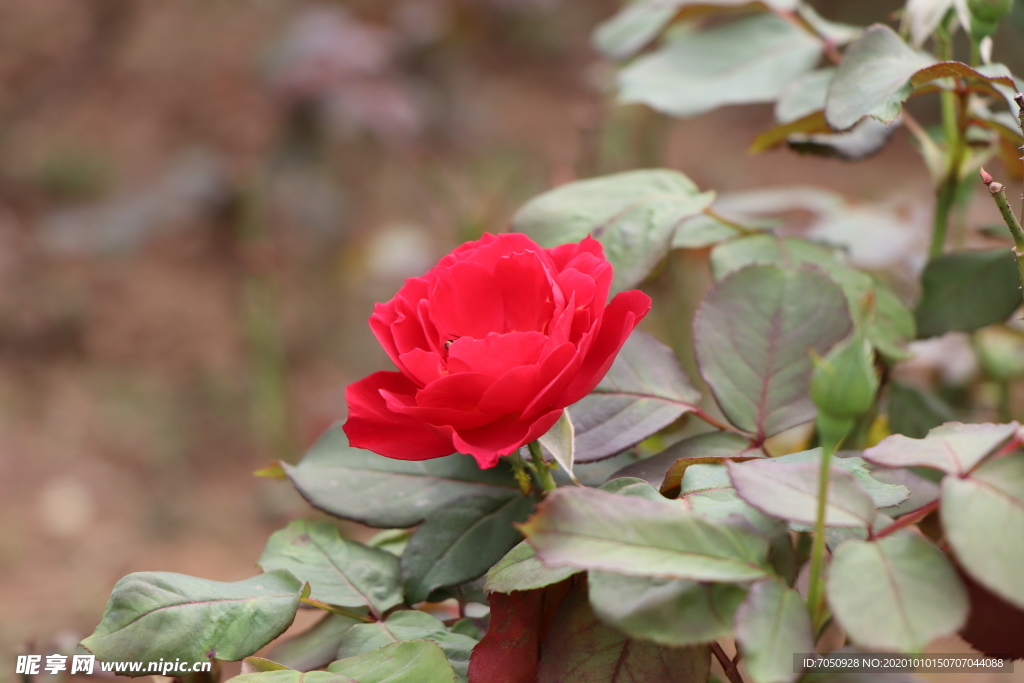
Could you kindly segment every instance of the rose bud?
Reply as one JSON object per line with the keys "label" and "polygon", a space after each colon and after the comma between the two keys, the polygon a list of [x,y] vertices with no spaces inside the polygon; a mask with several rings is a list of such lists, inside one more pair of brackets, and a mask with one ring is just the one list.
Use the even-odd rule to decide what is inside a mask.
{"label": "rose bud", "polygon": [[637,290],[620,293],[607,302],[614,271],[598,241],[591,238],[549,249],[542,248],[524,234],[512,233],[485,236],[457,248],[422,277],[409,279],[390,302],[377,304],[368,324],[399,371],[375,373],[346,388],[349,416],[344,428],[351,444],[393,458],[419,461],[459,452],[472,455],[483,468],[493,467],[499,459],[548,432],[566,407],[585,397],[605,375],[627,337],[650,309],[651,298]]}
{"label": "rose bud", "polygon": [[869,342],[861,334],[855,334],[835,347],[823,358],[815,359],[815,367],[811,382],[810,396],[820,411],[834,417],[855,418],[867,412],[873,404],[879,387],[879,381],[874,366],[874,352]]}

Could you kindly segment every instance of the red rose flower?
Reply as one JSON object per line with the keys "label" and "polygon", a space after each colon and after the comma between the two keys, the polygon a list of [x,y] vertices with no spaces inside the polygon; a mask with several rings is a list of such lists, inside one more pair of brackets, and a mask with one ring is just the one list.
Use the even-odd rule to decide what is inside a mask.
{"label": "red rose flower", "polygon": [[349,418],[344,427],[351,444],[396,459],[423,460],[460,452],[472,455],[483,469],[495,466],[499,458],[542,436],[557,421],[563,409],[587,395],[605,375],[624,342],[651,306],[650,298],[636,289],[618,294],[606,305],[614,271],[599,242],[591,238],[546,250],[521,233],[489,235],[456,248],[423,277],[409,279],[390,302],[377,304],[369,322],[371,329],[400,371],[375,373],[347,387]]}

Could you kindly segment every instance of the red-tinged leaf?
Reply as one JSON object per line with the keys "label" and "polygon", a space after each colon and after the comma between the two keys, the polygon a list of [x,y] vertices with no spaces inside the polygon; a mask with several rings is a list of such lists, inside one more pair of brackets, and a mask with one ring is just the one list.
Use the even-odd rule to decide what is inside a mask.
{"label": "red-tinged leaf", "polygon": [[710,667],[710,651],[707,645],[684,647],[664,647],[651,642],[632,639],[606,626],[598,620],[590,605],[584,583],[576,583],[562,602],[542,643],[540,663],[536,683],[686,683],[708,680]]}
{"label": "red-tinged leaf", "polygon": [[959,635],[973,647],[983,653],[991,656],[1000,655],[1009,655],[1015,659],[1024,659],[1024,640],[1021,636],[1024,632],[1024,611],[1009,603],[987,589],[958,568],[958,573],[966,588],[970,605],[970,610],[967,623]]}
{"label": "red-tinged leaf", "polygon": [[534,683],[537,678],[541,644],[549,623],[572,585],[571,579],[541,589],[508,593],[489,593],[488,600],[491,608],[490,625],[487,633],[473,650],[470,661],[468,674],[470,683]]}

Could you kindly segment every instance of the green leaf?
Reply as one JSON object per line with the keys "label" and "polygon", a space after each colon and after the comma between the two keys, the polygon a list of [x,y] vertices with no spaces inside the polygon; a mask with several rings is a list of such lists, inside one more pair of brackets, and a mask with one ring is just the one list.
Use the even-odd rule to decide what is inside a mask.
{"label": "green leaf", "polygon": [[809,72],[795,79],[784,88],[775,106],[775,116],[778,123],[786,124],[799,120],[824,109],[829,85],[837,72],[833,66]]}
{"label": "green leaf", "polygon": [[705,581],[744,581],[759,578],[767,573],[766,564],[767,544],[765,540],[745,530],[706,521],[672,501],[654,501],[632,496],[623,496],[591,489],[558,489],[542,503],[537,513],[520,527],[544,564],[608,571],[632,575]]}
{"label": "green leaf", "polygon": [[791,683],[799,678],[799,674],[793,673],[793,654],[814,652],[815,641],[807,607],[799,594],[793,589],[776,579],[762,579],[751,586],[746,598],[736,612],[735,624],[736,640],[748,673],[753,683]]}
{"label": "green leaf", "polygon": [[513,229],[527,234],[545,248],[578,241],[589,235],[603,243],[605,255],[614,268],[613,293],[631,289],[647,278],[668,252],[677,226],[685,219],[700,213],[712,202],[715,193],[702,193],[690,179],[678,171],[663,170],[638,170],[569,183],[549,191],[528,202],[513,218]]}
{"label": "green leaf", "polygon": [[[438,644],[461,682],[466,680],[470,654],[477,641],[468,636],[448,631],[443,622],[428,614],[419,611],[403,610],[394,613],[384,621],[371,624],[360,624],[351,628],[345,636],[339,648],[337,657],[342,660],[371,652],[395,642],[428,639]],[[332,671],[337,671],[336,662],[328,668]]]}
{"label": "green leaf", "polygon": [[888,427],[893,434],[901,434],[914,439],[924,438],[930,430],[946,422],[953,422],[957,418],[951,407],[936,395],[898,382],[891,382],[888,388]]}
{"label": "green leaf", "polygon": [[836,130],[847,130],[868,114],[887,123],[892,122],[899,114],[903,101],[909,97],[913,89],[910,79],[916,72],[933,64],[935,60],[912,49],[888,26],[877,24],[868,28],[864,35],[848,47],[829,89],[825,111],[828,123]]}
{"label": "green leaf", "polygon": [[695,646],[683,648],[671,648],[640,640],[634,640],[602,624],[592,610],[582,586],[575,586],[564,599],[547,630],[542,646],[537,683],[616,683],[656,681],[707,681],[709,674],[710,656],[707,646]]}
{"label": "green leaf", "polygon": [[576,462],[590,462],[612,456],[633,446],[672,423],[685,413],[693,410],[701,395],[693,386],[672,350],[651,336],[636,330],[627,340],[607,374],[591,394],[569,408],[569,413],[575,426]]}
{"label": "green leaf", "polygon": [[455,683],[458,679],[455,671],[442,650],[436,643],[428,640],[411,640],[403,642],[395,642],[363,654],[333,662],[328,668],[328,672],[341,674],[354,679],[360,683]]}
{"label": "green leaf", "polygon": [[822,43],[808,32],[774,14],[757,14],[703,31],[674,36],[653,53],[638,58],[620,72],[619,97],[623,103],[644,103],[665,114],[680,117],[696,116],[722,106],[774,101],[791,81],[814,68],[822,55]]}
{"label": "green leaf", "polygon": [[[738,495],[763,513],[776,518],[805,525],[814,525],[816,518],[820,463],[785,463],[770,459],[761,459],[743,463],[728,463],[728,471]],[[829,490],[826,502],[826,526],[870,528],[876,513],[875,504],[851,474],[833,466],[829,473]]]}
{"label": "green leaf", "polygon": [[623,477],[610,480],[599,487],[600,490],[627,496],[635,496],[655,501],[663,501],[666,499],[648,482],[641,479],[629,477]]}
{"label": "green leaf", "polygon": [[965,479],[947,477],[942,481],[941,519],[948,541],[959,564],[976,580],[990,590],[1019,608],[1024,609],[1024,496],[1024,455],[1014,454],[988,462]]}
{"label": "green leaf", "polygon": [[294,619],[303,585],[287,571],[274,571],[234,583],[216,582],[168,572],[131,573],[115,585],[101,622],[92,635],[82,641],[81,647],[102,661],[128,660],[146,662],[180,659],[197,662],[207,660],[237,661],[251,655],[283,632]]}
{"label": "green leaf", "polygon": [[575,483],[580,483],[573,472],[575,456],[575,430],[568,411],[563,411],[561,416],[552,428],[538,439],[540,443]]}
{"label": "green leaf", "polygon": [[764,10],[795,11],[799,3],[795,0],[766,0],[759,2],[752,0],[638,0],[627,5],[617,14],[597,27],[593,36],[594,47],[609,59],[622,60],[629,58],[649,43],[683,10],[689,9],[691,14],[750,7]]}
{"label": "green leaf", "polygon": [[603,623],[631,637],[668,646],[684,646],[710,642],[732,634],[732,617],[747,592],[743,587],[728,583],[704,584],[690,581],[627,576],[591,570],[588,575],[589,601],[594,612]]}
{"label": "green leaf", "polygon": [[336,658],[337,651],[343,637],[350,627],[361,622],[345,616],[334,614],[327,615],[308,630],[283,642],[274,645],[266,657],[288,668],[300,671],[308,671],[324,667]]}
{"label": "green leaf", "polygon": [[828,601],[838,622],[855,643],[864,648],[911,653],[919,652],[934,639],[953,634],[965,624],[968,611],[967,595],[952,566],[941,551],[913,532],[902,532],[874,541],[849,540],[837,548],[828,573],[827,588]]}
{"label": "green leaf", "polygon": [[940,335],[949,331],[970,331],[1005,321],[1021,303],[1020,278],[1015,260],[1010,250],[998,249],[986,251],[961,252],[939,256],[929,262],[922,275],[923,293],[915,311],[919,337],[924,338]]}
{"label": "green leaf", "polygon": [[[878,480],[868,471],[862,458],[844,453],[836,455],[832,461],[832,466],[837,467],[851,474],[860,486],[871,498],[876,508],[888,508],[899,505],[906,501],[910,495],[908,489],[904,485],[886,483]],[[810,450],[777,457],[772,461],[784,463],[820,463],[822,448],[815,448]]]}
{"label": "green leaf", "polygon": [[955,0],[907,0],[902,19],[902,27],[909,31],[912,45],[916,48],[921,48],[927,40],[938,27],[947,13],[953,6]]}
{"label": "green leaf", "polygon": [[653,40],[670,22],[676,15],[678,8],[674,3],[641,2],[628,3],[620,12],[597,27],[593,34],[593,46],[608,59],[621,60],[629,58]]}
{"label": "green leaf", "polygon": [[368,607],[377,615],[402,602],[402,594],[398,559],[390,553],[342,538],[334,524],[301,519],[291,523],[271,536],[258,562],[259,566],[265,571],[280,569],[289,571],[300,580],[312,586],[311,597],[329,604],[353,608]]}
{"label": "green leaf", "polygon": [[524,540],[516,546],[488,571],[485,587],[486,592],[510,593],[514,591],[532,590],[561,582],[579,571],[572,567],[550,567],[544,564],[537,558],[534,549]]}
{"label": "green leaf", "polygon": [[740,237],[748,233],[771,227],[774,224],[763,221],[750,221],[744,218],[733,220],[720,214],[711,215],[703,213],[683,221],[675,232],[672,242],[672,249],[701,249],[729,239]]}
{"label": "green leaf", "polygon": [[1007,382],[1024,375],[1024,332],[1004,326],[992,326],[977,331],[973,336],[974,346],[986,375],[998,381]]}
{"label": "green leaf", "polygon": [[289,669],[277,670],[262,671],[244,674],[231,678],[232,683],[358,683],[353,679],[340,674],[318,671],[303,672]]}
{"label": "green leaf", "polygon": [[260,673],[274,671],[287,671],[291,668],[266,658],[251,656],[243,659],[242,670],[243,673]]}
{"label": "green leaf", "polygon": [[766,457],[762,450],[753,446],[748,438],[740,434],[728,432],[709,432],[684,439],[658,454],[631,464],[618,471],[608,479],[623,477],[637,477],[670,494],[672,490],[678,488],[685,469],[695,462],[720,462],[725,459],[741,457]]}
{"label": "green leaf", "polygon": [[379,528],[409,527],[421,522],[433,511],[467,496],[490,496],[504,499],[520,490],[509,467],[503,460],[494,468],[482,471],[472,457],[460,454],[424,461],[408,461],[386,458],[365,450],[351,447],[339,423],[330,428],[313,446],[298,465],[282,464],[298,492],[316,508],[333,515]]}
{"label": "green leaf", "polygon": [[[841,287],[846,297],[849,311],[854,313],[855,322],[876,348],[890,358],[901,359],[906,357],[905,345],[914,338],[916,332],[913,315],[889,288],[875,281],[868,275],[845,264],[836,252],[822,245],[795,238],[779,238],[773,235],[756,235],[718,245],[712,252],[712,267],[716,280],[753,264],[771,264],[793,268],[812,266],[819,268]],[[874,299],[874,309],[863,313],[865,302]]]}
{"label": "green leaf", "polygon": [[731,274],[713,287],[697,311],[694,322],[695,350],[700,369],[723,411],[734,425],[757,435],[759,440],[814,418],[815,410],[807,394],[812,370],[809,348],[822,355],[851,331],[851,323],[843,291],[823,274],[785,269],[774,266],[752,266]]}
{"label": "green leaf", "polygon": [[899,434],[887,437],[877,445],[864,451],[864,457],[870,461],[886,467],[927,467],[959,476],[964,475],[1012,439],[1020,431],[1020,425],[1015,422],[1007,424],[967,424],[952,422],[930,430],[924,439],[912,439]]}
{"label": "green leaf", "polygon": [[402,556],[401,565],[405,580],[406,597],[410,604],[422,601],[436,588],[456,585],[480,577],[523,538],[512,524],[524,521],[533,510],[534,501],[517,493],[507,498],[473,497],[459,500],[432,513],[411,538]]}
{"label": "green leaf", "polygon": [[888,125],[873,118],[866,118],[854,125],[850,130],[837,133],[811,130],[807,131],[796,130],[791,132],[785,140],[789,148],[797,153],[813,155],[828,158],[836,158],[848,161],[857,161],[869,158],[882,150],[886,145],[897,127],[896,123]]}

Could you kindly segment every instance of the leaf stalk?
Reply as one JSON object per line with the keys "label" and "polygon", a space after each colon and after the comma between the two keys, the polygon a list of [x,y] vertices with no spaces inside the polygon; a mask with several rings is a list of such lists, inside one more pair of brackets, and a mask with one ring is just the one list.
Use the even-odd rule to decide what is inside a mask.
{"label": "leaf stalk", "polygon": [[540,445],[538,441],[529,442],[528,448],[531,455],[532,464],[538,480],[545,492],[549,492],[555,490],[557,486],[552,475],[551,468],[545,460],[542,453]]}

